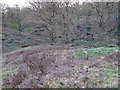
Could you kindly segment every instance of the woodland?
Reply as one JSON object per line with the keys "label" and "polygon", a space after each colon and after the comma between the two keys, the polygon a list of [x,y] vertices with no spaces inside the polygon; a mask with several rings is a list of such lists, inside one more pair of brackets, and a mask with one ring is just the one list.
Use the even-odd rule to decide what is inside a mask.
{"label": "woodland", "polygon": [[41,0],[34,0],[30,1],[28,6],[22,7],[16,4],[14,7],[10,7],[6,4],[1,3],[0,5],[2,14],[2,34],[0,34],[0,38],[2,42],[2,60],[0,60],[2,64],[2,68],[0,68],[0,75],[2,75],[2,87],[5,88],[118,88],[118,81],[119,77],[118,73],[119,69],[118,65],[119,53],[119,44],[120,46],[119,38],[120,32],[119,34],[118,21],[118,2],[86,2],[88,1],[82,3],[78,2],[69,2],[71,1],[63,2],[41,2]]}

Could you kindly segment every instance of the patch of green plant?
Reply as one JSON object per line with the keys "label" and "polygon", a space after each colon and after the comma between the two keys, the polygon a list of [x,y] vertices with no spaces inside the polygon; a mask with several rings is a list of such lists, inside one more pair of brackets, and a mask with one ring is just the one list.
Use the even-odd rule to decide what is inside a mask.
{"label": "patch of green plant", "polygon": [[88,53],[89,56],[93,56],[104,55],[109,54],[113,52],[117,52],[118,50],[116,47],[114,48],[103,47],[100,49],[95,48],[89,49],[75,53],[75,55],[82,56],[86,56]]}
{"label": "patch of green plant", "polygon": [[28,24],[27,24],[23,27],[26,28],[32,28],[32,25]]}
{"label": "patch of green plant", "polygon": [[3,37],[5,35],[1,34],[0,33],[0,37]]}
{"label": "patch of green plant", "polygon": [[[79,83],[75,83],[74,86],[76,88],[81,88],[81,84]],[[72,86],[71,88],[73,88]]]}
{"label": "patch of green plant", "polygon": [[5,35],[4,34],[0,34],[0,36],[1,40],[5,39]]}
{"label": "patch of green plant", "polygon": [[[118,80],[118,78],[116,78],[116,75],[114,79],[114,74],[112,74],[112,73],[116,73],[116,71],[110,71],[111,73],[109,73],[105,71],[106,73],[100,71],[98,72],[90,73],[89,75],[88,84],[89,82],[89,87],[92,88],[97,87],[102,88],[104,88],[111,87],[111,88],[117,85],[118,81],[117,83]],[[116,83],[114,83],[115,81]],[[103,80],[103,78],[104,78],[104,79]],[[93,86],[94,86],[95,87],[93,87]]]}
{"label": "patch of green plant", "polygon": [[10,28],[11,26],[11,30],[12,29],[18,30],[18,25],[16,24],[11,24]]}
{"label": "patch of green plant", "polygon": [[10,85],[6,88],[14,88],[14,86],[12,85]]}
{"label": "patch of green plant", "polygon": [[1,68],[0,72],[0,76],[2,76],[2,78],[0,78],[0,81],[2,81],[2,79],[9,79],[11,77],[9,76],[4,76],[4,74],[9,73],[16,74],[18,72],[18,68],[14,68],[9,70],[5,69],[7,70],[2,70]]}
{"label": "patch of green plant", "polygon": [[45,88],[52,88],[55,84],[59,83],[55,80],[51,79],[49,79],[45,85]]}
{"label": "patch of green plant", "polygon": [[19,68],[14,68],[9,70],[5,69],[7,70],[2,70],[0,71],[0,75],[7,73],[15,73],[13,74],[17,73],[18,69]]}
{"label": "patch of green plant", "polygon": [[4,90],[9,90],[13,88],[14,88],[14,86],[10,84],[9,86],[3,86],[1,87],[6,89]]}
{"label": "patch of green plant", "polygon": [[107,74],[109,73],[112,74],[118,74],[118,69],[114,70],[108,69],[104,70],[101,71]]}
{"label": "patch of green plant", "polygon": [[[107,46],[108,44],[109,43],[103,42],[101,42],[101,47]],[[97,43],[93,44],[94,46],[99,47],[100,47],[100,43],[99,42],[95,42]]]}
{"label": "patch of green plant", "polygon": [[97,47],[101,46],[98,44],[100,43],[98,43],[93,44]]}
{"label": "patch of green plant", "polygon": [[83,45],[87,45],[91,44],[91,42],[85,41],[79,41],[78,45],[79,44]]}

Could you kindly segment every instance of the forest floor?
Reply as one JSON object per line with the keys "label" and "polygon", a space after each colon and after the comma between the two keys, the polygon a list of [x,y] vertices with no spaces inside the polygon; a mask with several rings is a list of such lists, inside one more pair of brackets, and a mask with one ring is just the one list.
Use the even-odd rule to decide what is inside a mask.
{"label": "forest floor", "polygon": [[[36,41],[38,45],[32,44],[33,46],[29,45],[26,47],[21,47],[21,46],[14,49],[12,48],[10,49],[4,49],[3,53],[2,58],[2,65],[3,69],[0,73],[3,77],[3,88],[54,88],[118,88],[118,59],[118,47],[105,47],[107,46],[101,47],[84,48],[82,47],[72,47],[69,44],[60,46],[47,44],[40,44],[42,43]],[[8,47],[3,45],[4,48],[5,48]],[[5,41],[5,37],[3,40]],[[7,41],[5,43],[9,41],[7,39]]]}

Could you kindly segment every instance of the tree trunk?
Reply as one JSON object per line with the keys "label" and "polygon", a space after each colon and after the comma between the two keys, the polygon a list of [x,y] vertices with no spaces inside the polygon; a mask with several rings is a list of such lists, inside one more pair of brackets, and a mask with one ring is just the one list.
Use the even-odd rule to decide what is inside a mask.
{"label": "tree trunk", "polygon": [[2,26],[5,27],[6,27],[5,20],[5,14],[2,13]]}
{"label": "tree trunk", "polygon": [[99,42],[99,46],[102,46],[103,36],[103,28],[102,27],[98,27],[100,28],[99,33],[99,39],[100,37]]}
{"label": "tree trunk", "polygon": [[50,35],[52,43],[54,43],[55,39],[54,33],[50,33]]}
{"label": "tree trunk", "polygon": [[22,26],[20,24],[19,26],[19,31],[22,32],[23,30]]}

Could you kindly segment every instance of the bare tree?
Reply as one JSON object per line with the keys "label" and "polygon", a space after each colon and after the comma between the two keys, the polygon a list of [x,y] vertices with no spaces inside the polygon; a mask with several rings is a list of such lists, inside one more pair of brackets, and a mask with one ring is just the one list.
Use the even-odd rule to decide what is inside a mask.
{"label": "bare tree", "polygon": [[95,16],[94,14],[95,18],[93,19],[97,20],[94,22],[97,23],[97,27],[99,27],[96,29],[100,29],[98,31],[99,35],[100,39],[99,37],[100,44],[101,46],[101,43],[104,37],[106,31],[105,30],[105,29],[109,24],[111,22],[114,11],[114,8],[113,8],[115,4],[114,2],[91,2],[93,3],[89,3],[93,9],[94,11],[95,9]]}
{"label": "bare tree", "polygon": [[21,7],[20,9],[18,5],[15,6],[17,7],[9,7],[5,4],[3,4],[2,7],[2,18],[3,24],[2,22],[4,28],[5,27],[9,27],[10,28],[12,24],[17,24],[18,26],[19,31],[22,31],[23,29],[23,27],[25,20],[24,21],[25,17],[24,18],[25,15]]}
{"label": "bare tree", "polygon": [[31,6],[30,11],[32,13],[30,13],[32,16],[34,20],[32,20],[35,24],[36,22],[36,25],[40,26],[44,26],[44,28],[45,28],[48,33],[49,31],[49,35],[52,41],[53,42],[54,42],[56,37],[56,33],[55,28],[57,24],[56,20],[57,18],[57,14],[59,7],[58,3],[56,2],[47,2],[33,1],[35,2],[30,2]]}
{"label": "bare tree", "polygon": [[8,6],[7,4],[0,4],[2,15],[2,26],[5,27],[6,27],[6,14]]}
{"label": "bare tree", "polygon": [[63,23],[63,29],[62,27],[63,34],[66,38],[67,41],[69,41],[69,38],[72,43],[75,39],[76,28],[77,22],[76,18],[77,14],[77,9],[76,11],[75,5],[76,5],[78,4],[74,4],[74,5],[70,3],[72,2],[64,2],[63,4],[62,2],[62,7],[60,13],[59,13],[61,20],[60,18],[62,25]]}
{"label": "bare tree", "polygon": [[79,4],[77,3],[73,4],[70,2],[47,2],[33,1],[35,2],[30,2],[31,6],[30,8],[30,12],[33,18],[32,22],[38,26],[43,26],[45,27],[47,32],[48,32],[50,37],[53,43],[55,40],[55,38],[59,36],[59,35],[63,37],[67,42],[69,41],[73,42],[74,41],[76,37],[75,32],[76,34],[76,29],[78,21],[77,20],[79,19],[75,18],[79,16],[76,16],[78,13],[76,8],[74,7]]}
{"label": "bare tree", "polygon": [[24,23],[23,24],[24,20],[24,14],[23,14],[21,9],[17,4],[15,8],[14,7],[14,11],[15,17],[17,22],[16,22],[18,26],[19,31],[23,32],[21,31],[23,31],[23,27]]}

